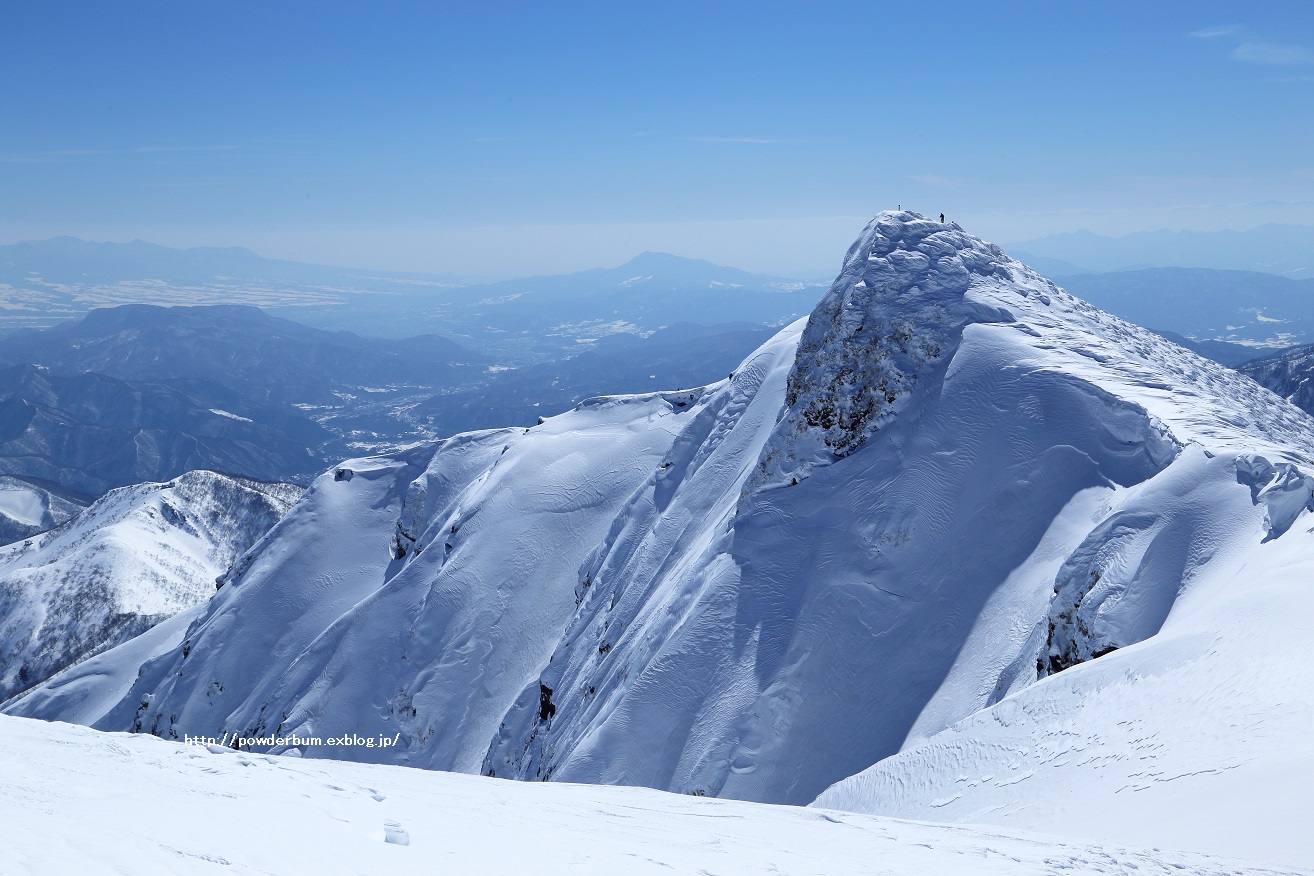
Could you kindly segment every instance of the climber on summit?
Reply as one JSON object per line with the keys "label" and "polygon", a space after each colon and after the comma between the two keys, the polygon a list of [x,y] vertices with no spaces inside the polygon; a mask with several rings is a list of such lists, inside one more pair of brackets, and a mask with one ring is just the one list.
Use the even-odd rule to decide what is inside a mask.
{"label": "climber on summit", "polygon": [[945,214],[941,212],[940,217],[940,222],[942,225],[945,221]]}

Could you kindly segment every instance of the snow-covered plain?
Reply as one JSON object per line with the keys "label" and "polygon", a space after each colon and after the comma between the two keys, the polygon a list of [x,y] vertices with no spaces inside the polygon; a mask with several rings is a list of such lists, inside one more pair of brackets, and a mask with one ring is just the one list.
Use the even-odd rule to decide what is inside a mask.
{"label": "snow-covered plain", "polygon": [[307,754],[535,779],[647,786],[695,795],[805,804],[839,781],[872,770],[826,793],[825,804],[921,818],[1007,823],[1067,835],[1296,864],[1314,863],[1301,794],[1314,783],[1314,742],[1308,735],[1314,672],[1299,624],[1314,613],[1306,546],[1314,501],[1314,419],[1249,380],[1077,300],[981,240],[910,213],[883,213],[870,222],[812,316],[781,331],[724,381],[699,390],[593,400],[533,428],[476,433],[342,465],[321,477],[294,510],[241,560],[187,629],[155,632],[70,670],[5,708],[14,714],[159,734],[397,735],[396,748],[311,748]]}
{"label": "snow-covered plain", "polygon": [[1136,850],[1009,831],[934,825],[839,812],[697,798],[635,788],[523,783],[397,767],[255,755],[162,741],[146,735],[107,734],[71,726],[0,716],[0,744],[6,759],[0,805],[0,870],[9,876],[64,874],[371,874],[606,874],[757,874],[908,876],[1068,874],[1134,876],[1276,876],[1297,870],[1160,850]]}

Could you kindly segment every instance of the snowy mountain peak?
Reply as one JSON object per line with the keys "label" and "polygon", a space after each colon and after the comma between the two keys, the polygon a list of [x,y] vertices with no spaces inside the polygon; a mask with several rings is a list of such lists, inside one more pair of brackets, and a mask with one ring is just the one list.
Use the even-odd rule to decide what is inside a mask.
{"label": "snowy mountain peak", "polygon": [[911,403],[922,379],[947,365],[967,324],[978,322],[1012,322],[1010,311],[967,296],[974,283],[997,278],[1011,279],[1010,260],[1000,249],[962,232],[957,225],[932,222],[915,213],[887,211],[876,215],[847,253],[841,272],[812,314],[801,339],[786,398],[789,409],[781,424],[786,446],[773,445],[774,455],[764,458],[762,472],[769,482],[792,481],[807,470],[807,460],[847,456]]}
{"label": "snowy mountain peak", "polygon": [[[7,705],[6,712],[165,735],[381,735],[397,740],[384,751],[309,744],[300,753],[535,779],[638,784],[699,795],[806,804],[832,784],[871,768],[877,773],[843,803],[927,818],[967,793],[1000,810],[1017,790],[989,797],[988,776],[1010,776],[1013,754],[971,742],[1008,731],[1039,770],[1055,768],[1027,727],[1058,722],[1042,739],[1070,738],[1063,721],[1087,721],[1069,759],[1099,805],[1077,797],[1082,820],[1117,812],[1151,757],[1171,776],[1212,776],[1220,763],[1189,730],[1207,680],[1238,679],[1211,730],[1232,740],[1273,728],[1284,747],[1306,758],[1308,721],[1281,718],[1282,689],[1226,669],[1215,642],[1248,667],[1281,650],[1284,666],[1308,666],[1306,637],[1266,630],[1308,617],[1308,587],[1283,587],[1282,615],[1272,617],[1252,571],[1305,561],[1314,420],[1249,380],[1078,300],[959,228],[904,213],[877,215],[845,259],[841,273],[810,317],[783,330],[719,382],[701,390],[603,399],[525,428],[480,432],[327,471],[183,628],[160,629],[85,662]],[[1177,740],[1117,762],[1081,755],[1110,733]],[[1214,835],[1239,814],[1225,786],[1200,777],[1201,812]],[[959,726],[974,728],[954,750],[979,767],[978,791],[955,786],[955,759],[934,754]],[[1200,674],[1182,696],[1151,680],[1165,665]],[[1116,682],[1126,695],[1082,717],[1086,697]],[[897,792],[921,776],[926,810],[904,808]],[[1029,809],[1035,827],[1052,826],[1066,811],[1051,805]],[[1159,808],[1176,804],[1170,785],[1137,796]],[[1035,704],[1026,723],[1009,719],[1018,702]],[[971,821],[985,809],[962,804],[953,817]],[[1229,621],[1260,616],[1254,633]],[[1062,775],[1032,793],[1066,788]]]}
{"label": "snowy mountain peak", "polygon": [[1292,449],[1313,446],[1310,420],[1269,394],[1152,333],[1102,312],[1062,290],[995,246],[962,231],[958,224],[933,222],[915,213],[886,211],[873,218],[846,254],[841,272],[809,318],[789,380],[784,411],[772,442],[768,442],[748,491],[793,484],[815,467],[849,455],[897,419],[915,419],[922,402],[934,397],[969,327],[1004,326],[1018,366],[1065,372],[1109,394],[1114,405],[1141,422],[1127,441],[1142,445],[1156,468],[1167,464],[1186,442],[1252,447],[1258,438],[1264,448],[1290,458]]}

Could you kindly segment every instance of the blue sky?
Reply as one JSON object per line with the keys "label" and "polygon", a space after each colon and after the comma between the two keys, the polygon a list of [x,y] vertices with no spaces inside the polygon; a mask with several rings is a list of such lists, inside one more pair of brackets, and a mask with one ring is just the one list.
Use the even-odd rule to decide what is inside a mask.
{"label": "blue sky", "polygon": [[1004,243],[1080,227],[1111,234],[1160,228],[1245,228],[1268,222],[1314,223],[1314,2],[984,3],[430,3],[46,2],[0,5],[0,242],[65,233],[96,239],[146,239],[172,245],[244,245],[268,256],[395,269],[507,276],[614,264],[652,248],[784,275],[830,274],[867,215],[896,204],[956,218],[975,233]]}

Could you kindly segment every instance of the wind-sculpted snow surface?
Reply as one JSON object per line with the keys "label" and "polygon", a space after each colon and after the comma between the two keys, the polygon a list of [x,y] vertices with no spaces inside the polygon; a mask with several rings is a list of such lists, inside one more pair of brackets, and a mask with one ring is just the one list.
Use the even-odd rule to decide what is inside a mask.
{"label": "wind-sculpted snow surface", "polygon": [[[806,804],[831,784],[1031,692],[1065,686],[1111,660],[1135,662],[1226,564],[1292,538],[1308,505],[1314,424],[1300,411],[1243,377],[1085,304],[961,229],[905,213],[882,213],[865,229],[815,313],[768,342],[727,380],[698,391],[594,400],[533,429],[480,433],[331,471],[236,572],[179,647],[147,662],[130,695],[94,722],[99,727],[181,733],[321,731],[400,734],[396,749],[309,751],[534,779],[637,784],[701,795]],[[21,715],[87,719],[85,703],[48,686],[10,708]],[[1134,700],[1147,728],[1186,720],[1181,699]],[[1260,727],[1277,704],[1258,686],[1247,701]],[[1274,721],[1278,743],[1306,753],[1310,745]],[[1189,805],[1230,811],[1202,784]],[[1299,836],[1294,808],[1273,818]],[[1215,758],[1182,756],[1206,772]],[[1228,598],[1253,598],[1239,582]]]}
{"label": "wind-sculpted snow surface", "polygon": [[163,484],[145,484],[113,490],[75,518],[56,529],[0,550],[0,700],[31,686],[70,665],[127,640],[158,623],[205,601],[215,592],[215,580],[245,548],[249,547],[286,512],[300,493],[300,488],[283,484],[265,484],[197,470]]}

